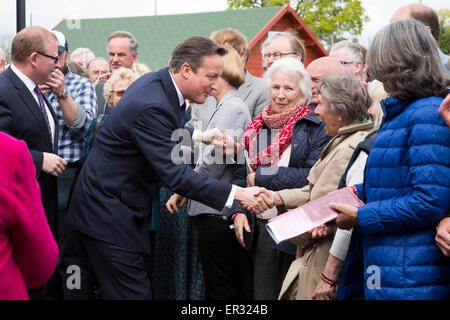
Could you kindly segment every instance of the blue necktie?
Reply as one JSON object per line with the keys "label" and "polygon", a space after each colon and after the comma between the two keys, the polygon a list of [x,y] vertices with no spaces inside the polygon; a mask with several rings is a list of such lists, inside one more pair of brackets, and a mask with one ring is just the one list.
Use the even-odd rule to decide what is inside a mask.
{"label": "blue necktie", "polygon": [[183,127],[185,123],[185,115],[186,107],[186,103],[182,103],[184,104],[180,107],[181,109],[181,121]]}

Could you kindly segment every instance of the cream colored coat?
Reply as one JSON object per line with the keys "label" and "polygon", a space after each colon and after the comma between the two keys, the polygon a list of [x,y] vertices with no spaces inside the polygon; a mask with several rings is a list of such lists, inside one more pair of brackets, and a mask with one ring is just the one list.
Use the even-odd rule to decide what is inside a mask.
{"label": "cream colored coat", "polygon": [[[308,202],[319,198],[333,191],[337,190],[341,176],[342,176],[357,145],[369,134],[373,127],[373,123],[358,123],[346,126],[339,129],[338,133],[328,144],[323,150],[319,159],[310,171],[308,178],[310,184],[300,189],[291,189],[278,192],[284,203],[287,210],[295,208]],[[319,281],[327,260],[334,235],[331,235],[323,239],[317,241],[312,239],[310,233],[305,233],[296,243],[296,245],[305,248],[305,253],[301,258],[297,258],[292,264],[285,278],[279,297],[279,299],[302,300],[310,300]]]}

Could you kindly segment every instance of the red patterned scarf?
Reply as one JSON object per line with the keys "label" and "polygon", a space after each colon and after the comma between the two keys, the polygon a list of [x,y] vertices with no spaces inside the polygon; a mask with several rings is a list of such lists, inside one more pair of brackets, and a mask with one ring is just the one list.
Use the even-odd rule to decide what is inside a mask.
{"label": "red patterned scarf", "polygon": [[[293,128],[298,119],[301,119],[311,112],[311,109],[306,105],[296,105],[291,109],[279,114],[274,114],[271,104],[270,104],[264,108],[264,109],[260,116],[256,117],[247,128],[241,140],[241,146],[249,152],[250,164],[251,168],[255,171],[262,165],[276,166],[280,160],[283,153],[286,148],[291,142]],[[258,153],[254,154],[255,147],[260,130],[265,124],[271,129],[282,129],[273,140],[270,146]]]}

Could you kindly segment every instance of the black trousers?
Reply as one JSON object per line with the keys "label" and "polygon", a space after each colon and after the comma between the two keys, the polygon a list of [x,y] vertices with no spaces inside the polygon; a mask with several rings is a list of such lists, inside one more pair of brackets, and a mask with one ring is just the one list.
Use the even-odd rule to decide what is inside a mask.
{"label": "black trousers", "polygon": [[253,285],[252,262],[250,253],[241,247],[237,241],[233,230],[229,228],[226,221],[220,217],[206,214],[201,214],[193,217],[195,225],[199,228],[199,251],[203,271],[205,291],[205,298],[208,300],[253,300]]}
{"label": "black trousers", "polygon": [[94,238],[79,232],[76,233],[80,241],[90,263],[93,269],[100,286],[100,298],[108,300],[152,300],[152,293],[150,281],[150,256],[143,253],[130,251]]}

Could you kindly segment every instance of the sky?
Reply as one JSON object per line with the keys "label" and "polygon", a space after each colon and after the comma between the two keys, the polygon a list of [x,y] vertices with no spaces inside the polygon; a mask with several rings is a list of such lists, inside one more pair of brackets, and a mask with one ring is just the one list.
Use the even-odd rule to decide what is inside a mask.
{"label": "sky", "polygon": [[[26,0],[26,13],[27,25],[39,25],[51,29],[63,19],[116,17],[137,16],[158,15],[177,14],[225,10],[227,6],[227,0],[128,0],[124,1],[110,0],[58,0]],[[365,24],[362,34],[359,38],[359,42],[367,47],[376,32],[388,23],[391,15],[400,7],[411,2],[421,2],[437,11],[444,8],[450,9],[450,1],[442,0],[424,0],[420,1],[408,0],[361,0],[366,13],[370,18],[369,22]],[[0,47],[5,47],[5,43],[11,40],[16,31],[16,0],[2,0],[2,8],[0,12]]]}

